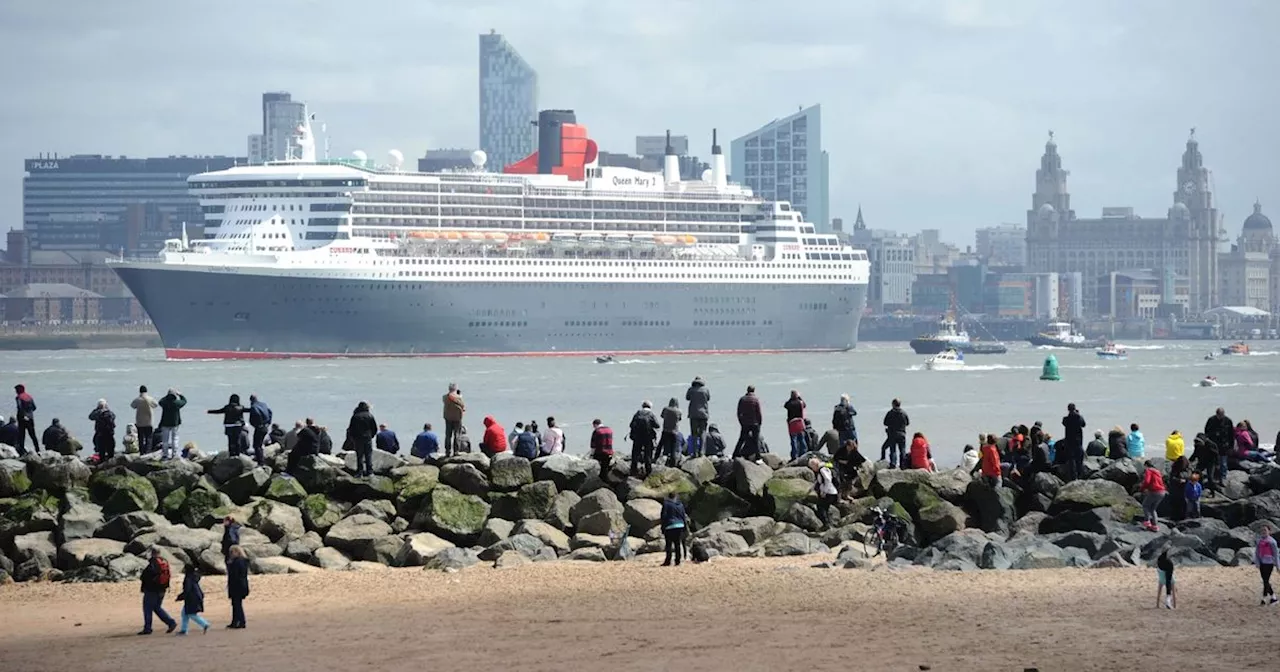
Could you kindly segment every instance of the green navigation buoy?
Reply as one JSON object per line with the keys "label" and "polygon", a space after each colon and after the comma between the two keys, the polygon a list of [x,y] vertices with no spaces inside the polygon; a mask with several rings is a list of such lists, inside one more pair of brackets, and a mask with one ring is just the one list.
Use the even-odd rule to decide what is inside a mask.
{"label": "green navigation buoy", "polygon": [[1044,364],[1040,380],[1045,381],[1060,381],[1059,367],[1055,356],[1051,354],[1046,357]]}

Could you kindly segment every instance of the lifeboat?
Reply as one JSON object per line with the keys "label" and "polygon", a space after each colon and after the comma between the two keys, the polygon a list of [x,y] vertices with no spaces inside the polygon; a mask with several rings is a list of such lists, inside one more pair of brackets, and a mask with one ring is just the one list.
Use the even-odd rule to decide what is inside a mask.
{"label": "lifeboat", "polygon": [[696,243],[697,239],[694,235],[683,235],[677,236],[679,243],[685,245],[692,245]]}
{"label": "lifeboat", "polygon": [[421,239],[433,241],[438,239],[441,235],[437,232],[433,231],[422,231],[418,232],[415,232],[415,237],[421,238]]}
{"label": "lifeboat", "polygon": [[627,234],[615,233],[611,233],[606,236],[605,241],[608,246],[621,248],[629,245],[631,239]]}
{"label": "lifeboat", "polygon": [[466,240],[474,242],[477,242],[485,240],[485,234],[481,232],[472,231],[468,231],[463,234]]}
{"label": "lifeboat", "polygon": [[490,232],[485,234],[486,240],[499,244],[507,242],[509,240],[518,240],[518,239],[501,232]]}
{"label": "lifeboat", "polygon": [[663,245],[672,245],[676,244],[677,240],[675,236],[667,235],[662,235],[655,238],[656,243]]}
{"label": "lifeboat", "polygon": [[556,233],[551,239],[551,243],[561,246],[569,247],[578,245],[578,238],[576,234],[570,233]]}
{"label": "lifeboat", "polygon": [[411,231],[408,235],[410,238],[419,239],[425,238],[425,232],[417,231]]}
{"label": "lifeboat", "polygon": [[551,241],[550,235],[544,232],[534,232],[536,233],[525,234],[524,238],[539,244],[545,244]]}
{"label": "lifeboat", "polygon": [[447,231],[440,234],[441,239],[449,241],[459,241],[462,239],[462,235],[456,231]]}

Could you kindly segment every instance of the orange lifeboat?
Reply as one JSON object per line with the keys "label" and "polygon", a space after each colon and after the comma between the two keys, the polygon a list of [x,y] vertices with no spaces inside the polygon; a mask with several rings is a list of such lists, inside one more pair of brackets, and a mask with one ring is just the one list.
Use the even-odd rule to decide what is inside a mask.
{"label": "orange lifeboat", "polygon": [[469,241],[483,241],[485,238],[485,234],[480,232],[469,231],[462,235]]}
{"label": "orange lifeboat", "polygon": [[442,239],[450,241],[458,241],[462,239],[461,233],[454,231],[447,231],[440,234]]}
{"label": "orange lifeboat", "polygon": [[440,234],[434,231],[424,231],[420,232],[415,232],[415,236],[427,240],[435,240],[439,238]]}
{"label": "orange lifeboat", "polygon": [[674,236],[668,235],[660,235],[655,238],[655,242],[662,245],[672,245],[676,243],[678,239]]}
{"label": "orange lifeboat", "polygon": [[678,237],[681,243],[685,245],[692,245],[696,243],[698,239],[694,236],[685,234]]}
{"label": "orange lifeboat", "polygon": [[525,238],[539,244],[544,244],[549,242],[551,238],[550,235],[545,232],[534,232],[536,233],[527,234]]}
{"label": "orange lifeboat", "polygon": [[490,232],[485,235],[487,240],[497,243],[506,243],[510,238],[507,234],[500,232]]}

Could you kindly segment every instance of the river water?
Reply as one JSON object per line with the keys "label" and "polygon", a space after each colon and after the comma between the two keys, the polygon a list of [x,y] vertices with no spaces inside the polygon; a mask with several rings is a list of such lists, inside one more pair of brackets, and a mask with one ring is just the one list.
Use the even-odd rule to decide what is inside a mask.
{"label": "river water", "polygon": [[[449,382],[457,381],[468,403],[467,428],[477,435],[484,414],[492,414],[509,430],[515,422],[554,416],[567,433],[569,452],[584,453],[593,417],[613,426],[620,445],[631,414],[645,398],[658,409],[674,396],[684,405],[684,393],[695,374],[704,377],[712,391],[711,415],[731,443],[736,437],[735,402],[749,384],[755,384],[765,409],[765,437],[775,453],[788,451],[782,404],[793,387],[802,393],[816,426],[825,429],[841,392],[852,394],[864,446],[878,447],[883,435],[881,420],[893,397],[901,398],[915,430],[926,433],[940,466],[957,464],[964,444],[973,442],[979,432],[1001,432],[1013,424],[1042,420],[1049,432],[1059,436],[1066,403],[1075,401],[1094,430],[1138,421],[1146,435],[1150,454],[1162,452],[1164,438],[1172,428],[1192,435],[1219,405],[1235,420],[1250,419],[1268,445],[1280,427],[1280,345],[1260,342],[1252,355],[1203,360],[1214,342],[1128,342],[1128,361],[1099,361],[1093,351],[1051,350],[1016,343],[1005,356],[969,356],[967,371],[929,372],[905,343],[868,343],[849,353],[773,355],[644,357],[598,365],[593,358],[477,358],[255,361],[166,361],[161,350],[37,351],[0,353],[0,385],[26,384],[38,403],[37,422],[41,430],[56,416],[88,447],[93,428],[86,417],[98,398],[105,398],[118,413],[120,434],[133,416],[128,404],[142,383],[158,398],[171,386],[187,394],[182,437],[207,449],[223,447],[219,418],[201,411],[223,405],[230,393],[257,394],[270,404],[280,425],[311,415],[340,437],[356,401],[369,400],[377,419],[398,432],[405,450],[424,421],[442,429],[440,398]],[[1061,382],[1038,381],[1045,355],[1056,355],[1063,373]],[[1222,386],[1206,389],[1197,383],[1207,375],[1216,375]]]}

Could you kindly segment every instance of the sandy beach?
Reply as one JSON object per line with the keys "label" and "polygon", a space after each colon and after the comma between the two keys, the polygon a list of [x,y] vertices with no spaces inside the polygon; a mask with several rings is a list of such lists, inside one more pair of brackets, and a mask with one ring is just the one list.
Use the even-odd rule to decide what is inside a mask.
{"label": "sandy beach", "polygon": [[[141,604],[137,584],[29,584],[0,587],[0,669],[21,672],[48,670],[135,672],[147,670],[469,670],[473,669],[746,670],[959,670],[1275,670],[1280,608],[1257,606],[1258,582],[1254,568],[1183,569],[1178,574],[1181,602],[1176,612],[1154,608],[1154,571],[1136,569],[969,572],[814,569],[809,566],[829,557],[717,560],[704,565],[660,568],[654,556],[623,564],[547,563],[500,570],[478,567],[453,574],[411,568],[253,577],[246,631],[225,631],[229,610],[222,576],[204,578],[211,628],[208,635],[138,637]],[[171,594],[166,606],[177,616]]]}

